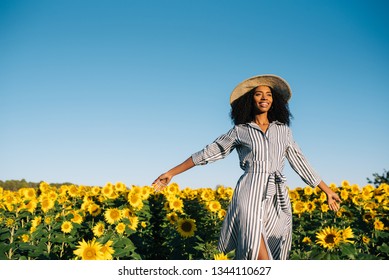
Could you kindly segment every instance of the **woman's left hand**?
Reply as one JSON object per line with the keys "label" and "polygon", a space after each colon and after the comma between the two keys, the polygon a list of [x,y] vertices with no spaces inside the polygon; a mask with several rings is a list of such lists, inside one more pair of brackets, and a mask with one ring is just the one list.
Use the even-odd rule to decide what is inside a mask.
{"label": "woman's left hand", "polygon": [[328,205],[331,210],[337,212],[340,208],[340,204],[341,200],[338,195],[338,194],[334,192],[331,190],[327,195]]}

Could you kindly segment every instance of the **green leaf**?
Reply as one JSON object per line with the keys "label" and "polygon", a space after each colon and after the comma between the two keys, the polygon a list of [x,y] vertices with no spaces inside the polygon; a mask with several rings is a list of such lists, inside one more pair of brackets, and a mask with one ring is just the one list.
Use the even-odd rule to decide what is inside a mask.
{"label": "green leaf", "polygon": [[1,234],[0,235],[0,242],[2,243],[10,238],[10,232],[8,231],[9,232],[4,232]]}
{"label": "green leaf", "polygon": [[364,254],[364,253],[362,254],[358,254],[357,259],[360,260],[378,260],[379,258],[373,255],[368,254]]}
{"label": "green leaf", "polygon": [[0,246],[0,260],[6,260],[8,259],[5,253],[8,252],[8,251],[11,247],[11,245],[6,245],[2,244],[4,245]]}
{"label": "green leaf", "polygon": [[342,244],[340,247],[342,254],[343,255],[349,257],[351,259],[355,259],[355,257],[357,253],[356,249],[355,249],[354,245],[353,245],[349,243],[345,243],[347,244]]}
{"label": "green leaf", "polygon": [[378,246],[378,250],[383,253],[389,254],[389,246],[385,243],[384,243],[380,246]]}
{"label": "green leaf", "polygon": [[21,243],[20,245],[19,243],[19,249],[23,251],[34,251],[38,248],[34,245],[33,245],[25,243]]}
{"label": "green leaf", "polygon": [[0,228],[0,234],[7,233],[9,233],[11,231],[7,228]]}

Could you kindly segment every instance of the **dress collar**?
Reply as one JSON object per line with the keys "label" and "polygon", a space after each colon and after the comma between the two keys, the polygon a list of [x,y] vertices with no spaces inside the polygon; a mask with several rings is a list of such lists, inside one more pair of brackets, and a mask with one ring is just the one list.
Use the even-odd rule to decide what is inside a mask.
{"label": "dress collar", "polygon": [[[257,123],[253,122],[249,122],[246,124],[254,128],[258,129],[262,131]],[[269,128],[268,129],[273,125],[282,125],[284,124],[276,120],[274,121],[273,121],[269,124]]]}

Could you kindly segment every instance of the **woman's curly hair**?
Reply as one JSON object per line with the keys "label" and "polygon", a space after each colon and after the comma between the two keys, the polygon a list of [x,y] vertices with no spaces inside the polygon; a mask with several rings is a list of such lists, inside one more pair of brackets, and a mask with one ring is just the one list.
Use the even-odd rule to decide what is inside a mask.
{"label": "woman's curly hair", "polygon": [[[255,88],[250,91],[237,99],[231,104],[231,109],[230,116],[232,121],[235,125],[248,123],[253,121],[255,117],[254,97]],[[268,116],[269,122],[278,121],[289,126],[292,116],[290,112],[289,107],[287,101],[282,98],[278,93],[271,89],[273,100],[271,108],[268,112]]]}

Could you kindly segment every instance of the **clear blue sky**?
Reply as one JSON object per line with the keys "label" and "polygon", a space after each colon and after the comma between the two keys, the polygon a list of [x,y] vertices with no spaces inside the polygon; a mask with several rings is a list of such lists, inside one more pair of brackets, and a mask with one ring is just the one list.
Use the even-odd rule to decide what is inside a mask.
{"label": "clear blue sky", "polygon": [[[122,181],[128,185],[148,185],[160,174],[182,161],[231,128],[229,100],[230,91],[242,80],[256,74],[271,73],[285,77],[294,91],[289,105],[294,116],[292,127],[296,140],[313,166],[326,182],[340,184],[343,179],[363,186],[372,174],[389,168],[388,125],[389,30],[386,1],[198,1],[8,1],[0,0],[0,180],[23,179],[28,181],[69,182],[86,185],[103,185],[108,182]],[[197,167],[172,179],[182,187],[214,187],[219,184],[233,187],[241,173],[235,151],[227,158],[207,166]],[[289,186],[293,188],[304,184],[288,165],[285,171]]]}

